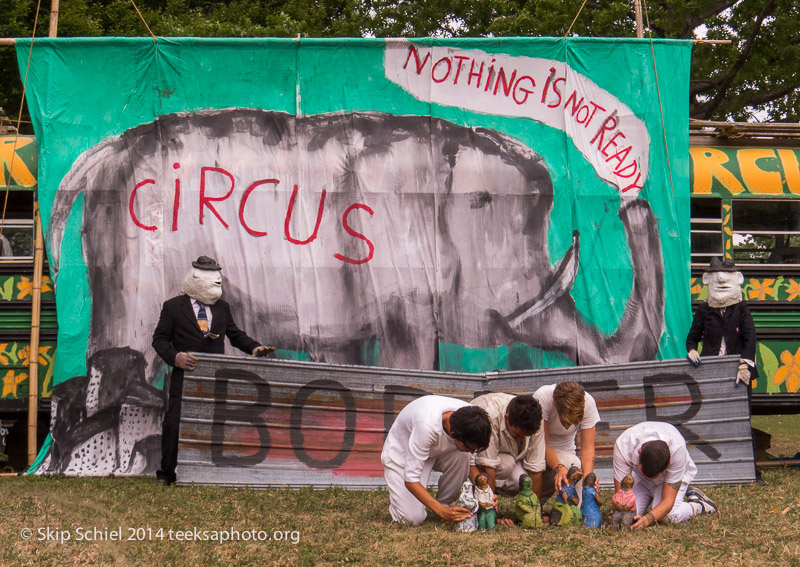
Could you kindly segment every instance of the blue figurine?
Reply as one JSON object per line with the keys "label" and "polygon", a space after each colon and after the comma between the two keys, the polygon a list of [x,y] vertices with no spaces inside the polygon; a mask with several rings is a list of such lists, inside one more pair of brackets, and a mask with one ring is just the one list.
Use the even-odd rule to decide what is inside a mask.
{"label": "blue figurine", "polygon": [[582,491],[582,501],[580,509],[583,516],[583,525],[587,527],[601,528],[603,525],[603,520],[600,508],[602,501],[598,495],[597,484],[597,476],[593,473],[588,473],[584,479]]}

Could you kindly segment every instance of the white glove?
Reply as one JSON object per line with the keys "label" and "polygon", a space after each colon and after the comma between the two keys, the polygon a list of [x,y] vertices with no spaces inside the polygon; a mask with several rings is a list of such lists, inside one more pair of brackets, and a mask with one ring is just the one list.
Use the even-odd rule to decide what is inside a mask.
{"label": "white glove", "polygon": [[185,352],[181,352],[176,355],[175,366],[182,369],[189,370],[194,370],[197,365],[197,358],[193,355]]}
{"label": "white glove", "polygon": [[252,356],[258,357],[262,357],[272,353],[276,350],[276,347],[260,346],[255,348],[252,352]]}
{"label": "white glove", "polygon": [[742,362],[739,366],[735,385],[738,386],[740,382],[746,384],[744,385],[749,386],[751,377],[749,366],[747,363]]}
{"label": "white glove", "polygon": [[697,350],[693,349],[688,352],[687,357],[691,363],[695,365],[695,366],[699,366],[701,363],[701,359],[699,354]]}

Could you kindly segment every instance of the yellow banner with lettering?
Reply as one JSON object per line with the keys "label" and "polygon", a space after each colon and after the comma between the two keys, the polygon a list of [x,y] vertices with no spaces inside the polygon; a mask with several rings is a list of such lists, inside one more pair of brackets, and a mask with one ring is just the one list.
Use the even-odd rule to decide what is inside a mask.
{"label": "yellow banner with lettering", "polygon": [[800,196],[800,149],[785,148],[755,147],[730,148],[716,147],[690,147],[692,195],[709,195],[714,194],[736,196],[747,193],[752,196],[767,195],[772,196],[785,194]]}

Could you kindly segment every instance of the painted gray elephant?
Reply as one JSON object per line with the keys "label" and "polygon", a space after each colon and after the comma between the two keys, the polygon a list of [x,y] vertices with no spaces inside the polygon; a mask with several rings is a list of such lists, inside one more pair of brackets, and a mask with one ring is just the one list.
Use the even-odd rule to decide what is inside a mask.
{"label": "painted gray elephant", "polygon": [[89,353],[127,345],[154,358],[148,343],[163,300],[175,294],[191,259],[205,253],[222,262],[225,296],[234,306],[238,325],[263,343],[308,354],[313,360],[424,369],[439,368],[439,343],[481,348],[521,342],[543,350],[562,352],[577,365],[651,359],[656,355],[664,323],[663,258],[654,216],[646,200],[629,201],[618,211],[632,252],[633,284],[619,329],[610,336],[602,333],[579,313],[569,292],[579,267],[579,235],[575,231],[565,256],[554,262],[548,255],[548,232],[554,189],[547,167],[531,149],[511,137],[489,129],[463,127],[435,117],[356,113],[300,117],[252,109],[228,109],[168,115],[104,141],[82,155],[62,182],[55,199],[50,226],[52,265],[58,271],[64,227],[79,195],[84,195],[82,240],[92,304]]}

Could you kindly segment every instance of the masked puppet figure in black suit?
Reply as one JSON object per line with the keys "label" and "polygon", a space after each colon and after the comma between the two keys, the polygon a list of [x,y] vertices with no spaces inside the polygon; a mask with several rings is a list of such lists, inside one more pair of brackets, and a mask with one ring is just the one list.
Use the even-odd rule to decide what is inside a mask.
{"label": "masked puppet figure in black suit", "polygon": [[162,430],[162,454],[161,467],[157,472],[157,478],[161,484],[173,484],[176,479],[178,441],[184,371],[196,369],[197,359],[191,352],[223,354],[226,335],[232,346],[252,356],[264,356],[274,351],[273,347],[262,346],[238,328],[232,316],[229,304],[221,299],[222,289],[221,268],[214,259],[201,255],[193,264],[181,287],[182,294],[164,302],[158,323],[154,332],[152,344],[159,356],[169,365],[174,367],[170,380],[168,403]]}

